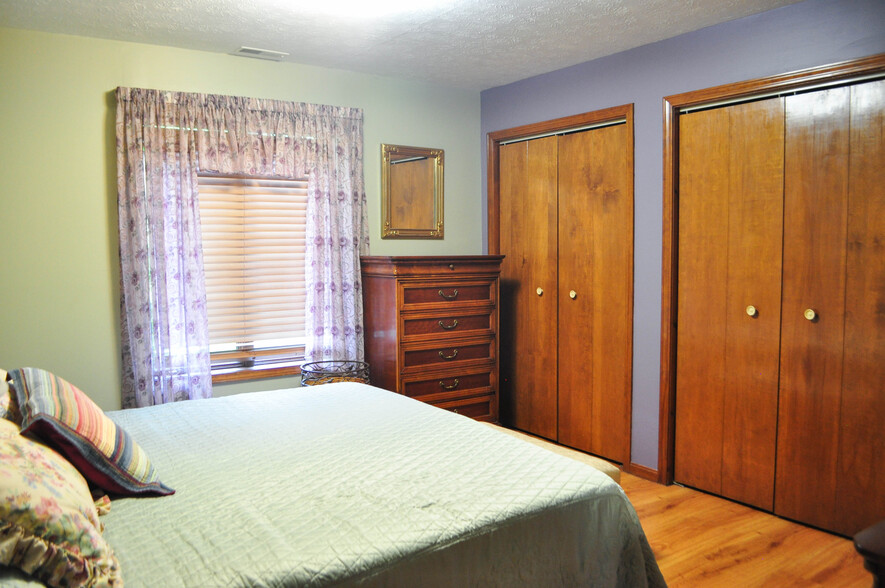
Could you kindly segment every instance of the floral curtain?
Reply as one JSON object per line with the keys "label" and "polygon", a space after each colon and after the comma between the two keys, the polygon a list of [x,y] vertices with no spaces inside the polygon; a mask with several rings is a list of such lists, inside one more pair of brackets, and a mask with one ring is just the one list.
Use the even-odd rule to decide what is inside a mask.
{"label": "floral curtain", "polygon": [[117,88],[118,195],[122,292],[123,404],[127,408],[211,395],[206,309],[199,224],[197,172],[308,177],[309,198],[307,225],[307,359],[363,359],[362,313],[359,256],[369,250],[362,159],[362,111],[358,109],[249,98],[125,88]]}

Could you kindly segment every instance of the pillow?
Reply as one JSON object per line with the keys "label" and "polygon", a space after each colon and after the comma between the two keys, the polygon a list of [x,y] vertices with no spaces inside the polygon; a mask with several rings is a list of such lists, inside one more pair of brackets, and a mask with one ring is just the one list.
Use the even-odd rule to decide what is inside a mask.
{"label": "pillow", "polygon": [[8,382],[9,376],[5,370],[0,369],[0,419],[6,419],[20,426],[21,418],[14,390],[10,387]]}
{"label": "pillow", "polygon": [[20,435],[16,425],[0,418],[0,548],[0,563],[20,569],[35,579],[51,586],[123,586],[118,560],[101,534],[102,527],[86,481],[76,469],[60,455],[47,447]]}
{"label": "pillow", "polygon": [[44,370],[33,368],[22,368],[10,372],[22,416],[21,433],[40,437],[68,458],[91,483],[108,492],[123,495],[169,495],[175,491],[160,482],[157,474],[144,451],[122,428],[118,426],[84,393],[68,382]]}

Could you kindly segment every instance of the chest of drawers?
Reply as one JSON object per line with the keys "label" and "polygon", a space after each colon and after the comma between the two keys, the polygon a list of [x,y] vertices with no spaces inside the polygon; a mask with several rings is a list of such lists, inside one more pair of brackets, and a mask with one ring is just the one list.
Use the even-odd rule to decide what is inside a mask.
{"label": "chest of drawers", "polygon": [[498,421],[498,308],[500,263],[503,256],[437,256],[391,257],[367,256],[361,258],[365,325],[365,350],[373,384],[479,420]]}

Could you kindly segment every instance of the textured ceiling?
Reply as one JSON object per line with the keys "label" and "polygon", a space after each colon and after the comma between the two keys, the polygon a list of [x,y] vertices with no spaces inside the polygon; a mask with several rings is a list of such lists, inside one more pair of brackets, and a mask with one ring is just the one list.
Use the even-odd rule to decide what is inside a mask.
{"label": "textured ceiling", "polygon": [[[434,9],[430,0],[412,0],[413,9],[397,14],[366,15],[353,8],[344,17],[322,13],[340,0],[0,0],[0,26],[230,53],[243,46],[287,52],[286,61],[423,81],[478,90],[494,87],[790,3],[797,0],[441,0]],[[363,0],[360,8],[378,6],[371,0]]]}

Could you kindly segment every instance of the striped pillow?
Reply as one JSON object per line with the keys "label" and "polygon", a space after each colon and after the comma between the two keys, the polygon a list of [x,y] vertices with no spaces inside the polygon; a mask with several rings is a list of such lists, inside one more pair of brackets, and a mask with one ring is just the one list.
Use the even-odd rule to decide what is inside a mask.
{"label": "striped pillow", "polygon": [[161,483],[157,474],[144,451],[125,431],[108,418],[88,396],[70,383],[44,370],[33,368],[21,368],[10,372],[22,416],[21,433],[37,436],[50,443],[76,466],[87,480],[108,492],[121,495],[162,495],[171,494],[175,491]]}

